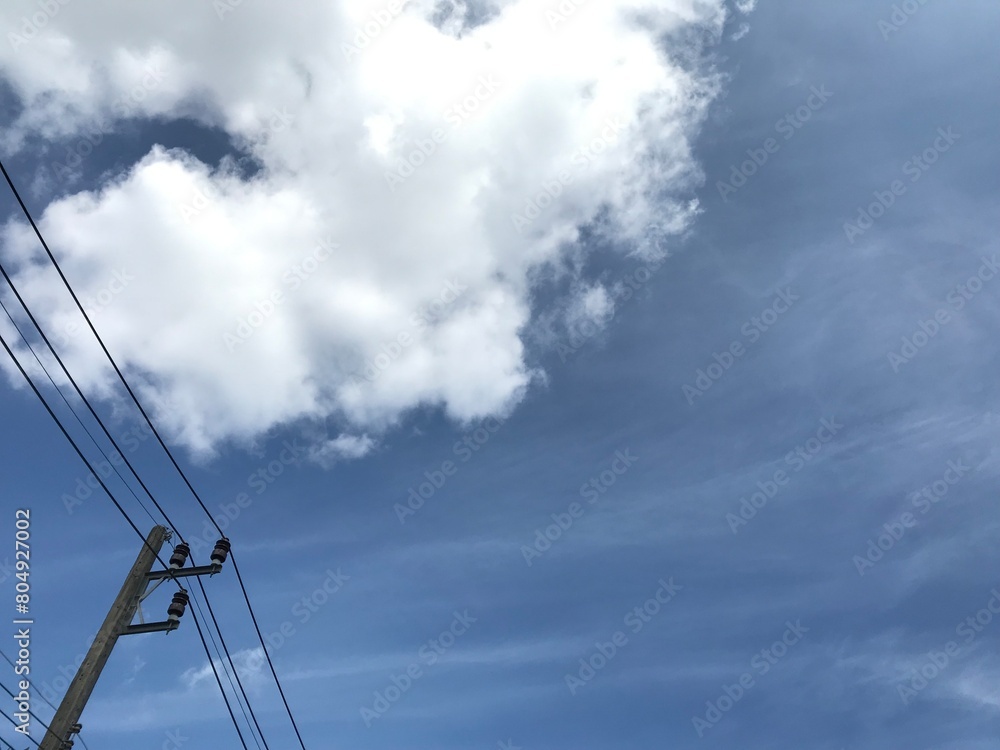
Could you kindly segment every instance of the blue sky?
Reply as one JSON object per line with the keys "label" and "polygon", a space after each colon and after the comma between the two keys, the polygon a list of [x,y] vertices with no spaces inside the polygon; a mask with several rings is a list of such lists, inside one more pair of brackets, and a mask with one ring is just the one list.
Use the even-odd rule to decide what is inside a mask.
{"label": "blue sky", "polygon": [[[640,162],[660,208],[617,198],[629,181],[613,170],[601,214],[569,185],[535,224],[547,232],[520,267],[497,255],[482,278],[509,278],[522,295],[513,342],[493,316],[471,317],[468,345],[436,371],[446,388],[387,389],[324,409],[296,406],[294,393],[342,366],[323,339],[347,339],[324,307],[308,328],[282,328],[284,340],[324,355],[304,365],[295,346],[262,350],[260,359],[215,369],[202,350],[175,367],[145,340],[178,335],[170,320],[198,308],[165,270],[145,338],[127,329],[128,294],[107,304],[103,320],[202,496],[228,532],[307,748],[623,748],[996,749],[1000,710],[994,495],[1000,410],[995,382],[1000,248],[992,228],[998,195],[996,6],[987,2],[915,3],[901,25],[891,3],[850,1],[817,5],[762,0],[750,13],[731,8],[707,46],[674,29],[656,41],[712,92],[700,114],[666,113],[659,132],[687,143]],[[102,193],[159,144],[209,164],[224,199],[255,214],[305,215],[281,189],[306,184],[322,210],[317,179],[284,179],[312,160],[331,170],[351,153],[282,151],[279,170],[270,141],[245,136],[230,102],[190,94],[157,101],[111,129],[69,178],[53,179],[43,171],[81,137],[83,116],[61,133],[38,128],[47,112],[21,67],[4,57],[5,162],[70,267],[96,296],[121,260],[152,254],[159,226],[127,227],[128,247],[116,248],[115,200],[148,218],[142,192]],[[32,508],[34,634],[32,675],[49,687],[86,647],[138,549],[138,540],[102,492],[65,507],[86,470],[32,396],[8,370],[0,391],[6,448],[1,459],[11,538],[14,508]],[[122,639],[82,719],[87,745],[204,748],[237,741],[190,619],[175,633]],[[79,335],[67,349],[116,435],[185,537],[215,540],[213,529]],[[268,676],[231,569],[204,582],[272,748],[296,742]],[[387,196],[370,217],[371,257],[390,267],[421,251],[423,225],[496,226],[497,217]],[[521,110],[498,100],[482,151],[512,143],[485,162],[498,185],[536,148],[547,154],[565,121],[541,104]],[[56,284],[41,279],[10,199],[3,251],[54,326],[66,320]],[[86,48],[87,32],[69,4],[50,27]],[[219,275],[258,257],[218,244]],[[415,309],[428,311],[448,275],[413,274],[429,291]],[[141,529],[152,524],[117,480],[109,483]],[[635,213],[679,228],[653,236],[632,230]],[[77,114],[107,94],[83,89],[64,111]],[[233,186],[261,184],[266,176],[276,187],[263,202]],[[505,245],[460,247],[464,258],[493,258]],[[449,175],[428,169],[407,184],[432,189]],[[303,285],[320,299],[335,279],[316,277]],[[195,292],[206,267],[180,260]],[[364,283],[391,290],[396,282],[371,270]],[[493,24],[477,5],[468,13],[476,30]],[[254,417],[230,413],[243,390]],[[241,6],[218,32],[239,34]],[[157,619],[168,602],[161,595],[145,611]],[[661,146],[643,129],[629,144]],[[501,293],[474,281],[469,295]],[[457,268],[445,252],[426,261]],[[287,255],[304,258],[311,236]],[[390,339],[376,336],[366,362]],[[234,303],[225,321],[252,310]],[[35,6],[3,13],[12,23]],[[281,374],[255,382],[261,367]],[[392,241],[392,225],[413,233]],[[696,215],[677,208],[695,197]],[[143,43],[122,30],[122,45]]]}

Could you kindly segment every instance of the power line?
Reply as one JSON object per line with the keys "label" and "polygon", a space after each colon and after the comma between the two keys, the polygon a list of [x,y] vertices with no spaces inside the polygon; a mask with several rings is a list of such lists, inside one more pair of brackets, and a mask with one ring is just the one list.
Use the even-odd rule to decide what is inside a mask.
{"label": "power line", "polygon": [[[243,702],[245,702],[248,709],[250,708],[250,702],[242,683],[239,674],[224,640],[221,629],[219,626],[202,581],[199,577],[196,581],[204,597],[213,624],[219,635],[219,639],[221,643],[233,675],[236,679]],[[261,740],[264,744],[264,749],[269,750],[267,743],[256,717],[251,708],[250,715],[253,719],[253,723]],[[237,688],[232,686],[232,678],[228,678],[235,694]],[[244,710],[244,717],[249,725],[250,721]],[[260,747],[255,735],[254,740],[259,749]]]}
{"label": "power line", "polygon": [[[126,463],[147,494],[161,512],[169,524],[183,542],[183,537],[176,528],[150,491],[125,456],[123,452],[78,386],[52,345],[49,341],[6,272],[0,263],[0,270],[38,331],[42,336],[49,348],[76,389],[79,396],[84,400],[91,412]],[[1,299],[0,306],[3,310],[56,391],[76,418],[101,453],[107,460],[123,483],[154,523],[158,523],[141,500],[97,442],[93,435],[83,422],[62,391],[56,383],[36,351],[31,345]],[[251,718],[264,743],[265,750],[269,749],[251,705],[242,684],[215,617],[206,591],[199,580],[201,590],[212,617],[213,622],[223,646],[223,650],[239,686],[239,692],[243,695],[242,699],[246,704],[246,709],[240,702],[240,708],[249,726]],[[215,649],[218,654],[219,649],[210,630],[209,636]],[[227,677],[235,694],[237,689],[227,671]],[[197,599],[192,599],[199,608]],[[209,653],[209,659],[215,661]],[[246,716],[249,709],[250,717]],[[261,747],[259,741],[256,746]]]}
{"label": "power line", "polygon": [[[237,704],[250,730],[251,737],[259,750],[261,747],[256,734],[254,734],[253,729],[250,725],[250,719],[244,706],[244,700],[246,701],[246,705],[249,706],[249,702],[246,698],[245,692],[243,692],[243,700],[241,700],[236,686],[233,681],[233,675],[236,674],[237,681],[240,685],[240,691],[242,691],[242,683],[239,682],[238,674],[230,656],[227,650],[226,654],[229,661],[230,669],[226,669],[226,664],[222,660],[220,655],[220,663],[231,689],[235,695]],[[209,637],[216,652],[216,654],[220,654],[219,647],[216,643],[211,631],[207,627],[207,620],[205,620]],[[205,618],[204,613],[201,609],[200,605],[196,604],[199,613],[204,620]],[[215,624],[217,632],[221,633],[218,629],[217,621]],[[254,722],[256,725],[256,719],[254,716]],[[213,614],[213,623],[215,621]]]}
{"label": "power line", "polygon": [[[62,270],[57,260],[49,247],[1,160],[0,170],[40,243],[83,316],[117,375],[172,464],[198,503],[221,535],[225,535],[168,447],[114,359]],[[231,555],[231,561],[266,659],[285,708],[302,750],[306,750],[305,746],[270,656],[238,567],[235,555]]]}
{"label": "power line", "polygon": [[[147,547],[154,551],[156,558],[165,569],[170,569],[150,546],[146,538],[128,515],[103,481],[75,441],[59,420],[15,355],[0,332],[0,343],[45,409],[74,449],[97,480],[112,502]],[[200,637],[211,667],[215,675],[231,718],[237,731],[245,750],[249,750],[246,746],[225,692],[219,679],[212,656],[197,621],[192,612],[192,617],[195,621]],[[182,591],[183,588],[177,580],[173,579]]]}
{"label": "power line", "polygon": [[125,485],[142,508],[154,523],[158,523],[145,505],[126,481],[120,472],[98,443],[95,437],[84,423],[63,392],[59,387],[35,350],[28,341],[23,332],[16,322],[1,298],[0,299],[0,307],[10,321],[52,385],[54,389],[60,396],[70,411],[115,472]]}
{"label": "power line", "polygon": [[[0,714],[9,721],[14,726],[18,726],[17,722],[5,712],[0,708]],[[25,735],[36,747],[40,744],[29,735]]]}
{"label": "power line", "polygon": [[[0,271],[23,308],[74,388],[102,429],[141,486],[182,542],[184,538],[135,469],[85,395],[51,343],[6,271],[0,263]],[[57,384],[36,351],[0,298],[0,306],[3,310],[50,382],[87,434],[129,491],[153,522],[158,523],[133,489],[99,444]],[[219,636],[223,651],[239,686],[239,691],[242,695],[242,702],[236,697],[248,726],[251,720],[247,715],[248,710],[264,744],[265,750],[269,749],[241,680],[216,619],[207,592],[199,581],[201,590],[212,617],[212,621]],[[218,654],[219,650],[210,630],[209,637]],[[226,675],[235,694],[236,688],[227,670]],[[195,606],[200,606],[195,598]],[[209,654],[209,660],[214,658]],[[254,742],[258,741],[255,735]],[[245,710],[242,703],[246,704]],[[258,749],[261,743],[257,743]]]}
{"label": "power line", "polygon": [[[57,708],[40,692],[36,690],[35,694],[42,698],[43,701],[55,711]],[[15,666],[13,661],[0,649],[0,655],[5,660],[13,667]],[[79,739],[85,750],[89,750],[82,736],[78,735]],[[28,683],[30,687],[34,688],[34,685],[29,678]]]}
{"label": "power line", "polygon": [[[56,391],[61,397],[98,449],[114,470],[123,483],[150,518],[155,524],[157,522],[145,505],[125,479],[117,468],[113,464],[110,459],[100,446],[93,435],[83,422],[62,391],[56,383],[36,351],[31,345],[9,311],[0,297],[0,307],[8,317],[28,349],[34,357]],[[254,723],[264,743],[265,750],[269,750],[247,696],[240,680],[231,656],[226,645],[220,629],[212,611],[210,602],[208,598],[207,592],[199,579],[198,583],[210,612],[212,615],[212,620],[218,633],[223,646],[223,650],[233,672],[236,676],[240,691],[246,704],[246,710],[241,703],[240,707],[248,726],[251,720],[247,715],[247,710],[249,710]],[[169,518],[156,501],[151,492],[131,465],[132,464],[126,461],[133,474],[140,483],[147,494],[162,512],[168,523],[176,532],[183,542],[183,538],[170,521]],[[13,284],[0,264],[0,270],[7,279],[11,287],[17,295],[26,312],[31,318],[39,332],[44,338],[44,334],[31,314],[24,300],[21,298]],[[101,425],[105,433],[112,441],[119,453],[124,458],[124,454],[92,407],[91,412]],[[65,372],[72,382],[72,377],[47,338],[45,340],[53,354],[61,364]],[[209,637],[212,641],[217,653],[220,653],[210,630]],[[86,398],[77,386],[77,394],[86,401]],[[228,671],[227,676],[235,694],[237,688],[232,685],[232,678],[228,676]],[[199,608],[197,600],[192,597],[192,599]],[[208,658],[212,659],[210,653]],[[257,743],[259,749],[261,744]],[[75,380],[73,385],[76,386]],[[254,739],[256,743],[256,737]]]}
{"label": "power line", "polygon": [[209,660],[209,663],[219,688],[224,698],[225,703],[232,722],[237,731],[240,742],[244,750],[249,750],[232,709],[211,655],[200,624],[192,610],[191,615]]}
{"label": "power line", "polygon": [[[136,478],[157,509],[163,516],[167,523],[183,541],[182,535],[139,476],[135,469],[85,395],[48,338],[1,262],[0,273],[12,291],[35,328],[81,399],[120,455],[129,469]],[[4,308],[5,312],[20,335],[47,375],[50,375],[8,311]],[[62,395],[61,391],[56,385],[56,390]],[[1,162],[0,169],[4,169]]]}
{"label": "power line", "polygon": [[[48,725],[39,717],[35,713],[29,709],[28,711],[29,715],[36,719],[46,731],[46,735],[51,734],[51,731]],[[13,692],[4,685],[6,684],[0,683],[0,686],[12,699],[17,700]],[[85,742],[84,747],[86,748]]]}
{"label": "power line", "polygon": [[265,658],[268,664],[288,715],[301,747],[305,750],[305,746],[279,680],[258,623],[236,562],[235,556],[231,554],[230,558],[246,603]]}
{"label": "power line", "polygon": [[[153,503],[177,534],[179,538],[183,541],[183,537],[177,528],[170,520],[167,514],[138,474],[115,440],[78,385],[59,355],[53,346],[17,289],[11,278],[0,263],[0,272],[12,290],[31,321],[59,364],[74,387],[77,393],[84,402],[108,438],[116,448],[130,470]],[[77,296],[68,283],[66,278],[40,233],[36,225],[11,180],[10,177],[2,163],[0,163],[0,168],[19,204],[30,222],[49,257],[55,265],[63,281],[66,285],[95,335],[98,339],[105,353],[111,362],[119,377],[125,385],[131,395],[133,400],[139,408],[161,445],[167,452],[177,471],[181,471],[179,466],[153,425],[145,411],[140,404],[131,388],[129,387],[116,363],[114,361],[93,325],[88,315],[82,306]],[[8,354],[15,363],[31,387],[37,397],[42,401],[50,415],[60,428],[65,436],[69,439],[74,448],[77,452],[84,460],[88,467],[98,480],[102,487],[112,500],[121,513],[125,517],[140,536],[145,542],[145,538],[141,533],[118,502],[90,464],[83,455],[79,448],[70,436],[40,393],[10,349],[4,340],[3,345]],[[245,718],[247,710],[253,718],[253,722],[259,732],[265,748],[267,748],[267,744],[264,738],[255,714],[240,680],[239,676],[218,625],[217,621],[212,612],[212,620],[218,633],[223,646],[223,650],[236,678],[239,685],[239,690],[246,702],[246,711],[243,711],[243,705],[240,706]],[[78,415],[66,399],[65,396],[58,387],[39,357],[22,332],[4,305],[4,310],[29,350],[34,355],[40,366],[54,386],[56,390],[67,404],[74,415],[87,432],[96,445],[97,443],[93,436],[80,419]],[[146,512],[150,514],[129,484],[125,480],[121,473],[115,469],[116,473]],[[215,671],[214,660],[210,652],[203,636],[202,637],[202,642],[214,673]],[[223,696],[231,717],[236,726],[235,717],[229,704],[228,699],[223,689]],[[206,600],[206,604],[211,612],[211,607],[207,593],[201,585],[202,593]],[[190,489],[194,491],[185,475],[184,479]],[[279,682],[278,684],[279,692],[282,692],[282,698],[285,699]],[[207,510],[199,497],[198,499],[203,509]],[[242,742],[242,735],[238,726],[236,727]],[[221,683],[216,672],[216,677],[221,690]],[[99,445],[97,447],[107,459],[107,455],[102,451]],[[195,605],[201,607],[194,598]],[[236,566],[235,559],[233,559],[234,569]],[[224,536],[220,528],[220,535]],[[275,674],[275,679],[277,683],[277,675]],[[2,300],[0,300],[0,306],[2,306]],[[218,530],[218,524],[214,524]],[[230,678],[230,683],[232,686],[232,679]],[[250,604],[248,598],[246,603]],[[215,650],[219,651],[217,645]],[[238,575],[238,580],[242,583]],[[200,627],[199,628],[199,634],[201,634]],[[287,700],[285,703],[287,709]],[[246,596],[245,590],[243,595]],[[263,646],[263,639],[261,639],[262,644]],[[251,609],[251,617],[253,613]],[[297,726],[296,733],[298,734]],[[209,635],[211,638],[211,631]],[[237,699],[239,702],[239,695]],[[289,714],[291,718],[290,709]],[[163,564],[162,560],[159,561]]]}
{"label": "power line", "polygon": [[[16,357],[1,333],[0,336],[0,343],[29,385],[36,396],[41,402],[50,416],[78,455],[82,459],[121,514],[125,517],[129,524],[145,543],[145,537],[128,515],[83,453],[73,438],[62,424]],[[161,563],[166,567],[162,560],[157,556]]]}

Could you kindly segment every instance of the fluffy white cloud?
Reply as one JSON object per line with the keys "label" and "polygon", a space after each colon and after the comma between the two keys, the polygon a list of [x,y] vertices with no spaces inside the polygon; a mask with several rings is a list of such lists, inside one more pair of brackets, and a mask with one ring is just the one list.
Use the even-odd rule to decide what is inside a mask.
{"label": "fluffy white cloud", "polygon": [[603,285],[598,283],[591,285],[581,285],[573,297],[565,317],[567,326],[571,330],[577,330],[589,325],[599,327],[614,313],[615,305],[614,300]]}
{"label": "fluffy white cloud", "polygon": [[[23,149],[27,132],[53,139],[122,126],[123,119],[190,117],[222,129],[262,167],[250,177],[228,160],[215,169],[182,152],[159,147],[99,189],[55,200],[45,210],[40,225],[109,345],[173,437],[204,456],[225,440],[247,441],[280,424],[334,418],[351,434],[380,433],[417,405],[440,405],[453,419],[468,420],[511,409],[537,375],[526,366],[522,334],[530,320],[532,281],[561,262],[587,224],[625,246],[640,247],[651,225],[671,234],[684,231],[697,211],[691,191],[702,179],[690,147],[719,82],[699,57],[707,39],[717,38],[727,17],[723,0],[680,0],[596,2],[509,0],[487,4],[370,1],[143,4],[106,0],[61,6],[40,25],[34,2],[5,3],[0,10],[2,27],[15,30],[0,51],[0,71],[25,105],[0,145]],[[111,381],[72,307],[22,224],[10,224],[3,235],[4,255],[18,262],[16,277],[88,388],[103,393]],[[607,314],[604,291],[580,281],[578,311],[596,319]],[[362,456],[367,438],[340,437],[317,450]]]}
{"label": "fluffy white cloud", "polygon": [[341,434],[337,438],[320,443],[311,447],[309,455],[310,460],[322,466],[330,466],[339,459],[353,459],[365,456],[376,447],[375,441],[367,435],[358,436],[347,434]]}

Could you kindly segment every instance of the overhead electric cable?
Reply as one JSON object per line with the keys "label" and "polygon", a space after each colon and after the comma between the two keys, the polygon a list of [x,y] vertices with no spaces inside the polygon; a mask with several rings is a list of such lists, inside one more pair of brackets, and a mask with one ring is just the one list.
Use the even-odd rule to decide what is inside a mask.
{"label": "overhead electric cable", "polygon": [[[134,468],[82,391],[47,337],[6,271],[0,262],[0,272],[16,296],[30,319],[74,387],[78,395],[84,402],[147,495],[152,501],[182,542],[184,538]],[[0,297],[0,309],[2,309],[52,385],[101,453],[129,491],[154,523],[158,523],[134,490],[101,447],[94,436],[84,423],[55,381],[38,354],[30,343]],[[246,709],[239,705],[246,719],[247,709],[253,718],[253,722],[260,733],[258,721],[237,673],[231,656],[226,646],[220,629],[213,613],[212,620],[223,645],[223,651],[236,677],[240,692],[246,704]],[[210,611],[211,607],[206,590],[201,586],[202,592]],[[261,738],[264,742],[265,750],[269,750],[266,741],[261,732]],[[215,646],[214,638],[209,630],[209,636]],[[232,686],[232,678],[228,679]],[[234,694],[237,688],[233,686]],[[250,723],[249,717],[246,723]]]}
{"label": "overhead electric cable", "polygon": [[[12,351],[12,350],[0,332],[0,344],[14,363],[31,388],[35,395],[41,402],[50,416],[70,443],[74,450],[84,462],[115,506],[126,519],[131,527],[147,546],[146,538],[131,519],[103,481],[75,441],[65,428]],[[166,567],[161,558],[157,554],[157,559]]]}
{"label": "overhead electric cable", "polygon": [[[0,708],[0,715],[7,719],[14,727],[18,726],[18,723],[14,721],[15,720]],[[39,742],[35,740],[29,735],[25,735],[36,747],[39,746]]]}
{"label": "overhead electric cable", "polygon": [[[138,528],[101,478],[77,444],[73,437],[69,434],[21,364],[0,332],[0,344],[14,363],[34,393],[73,448],[97,480],[102,488],[131,527],[142,540],[144,545],[154,552],[156,558],[165,569],[170,569],[155,550],[150,547],[145,535]],[[211,667],[218,683],[231,718],[245,750],[249,750],[245,743],[229,702],[228,697],[223,689],[215,667],[214,661],[196,618],[192,612],[192,618],[196,622],[196,626]],[[179,582],[171,575],[172,580],[183,590]]]}
{"label": "overhead electric cable", "polygon": [[[243,685],[238,672],[224,639],[220,626],[219,626],[202,581],[199,576],[196,581],[203,595],[213,624],[218,635],[231,670],[243,700],[250,711],[250,715],[262,742],[264,743],[264,750],[270,750],[256,717],[250,705],[250,702]],[[244,710],[244,717],[249,725],[250,721]],[[257,740],[255,735],[254,740],[259,749],[260,745]],[[232,687],[232,678],[229,678],[230,684]],[[234,693],[236,692],[236,687],[233,687]]]}
{"label": "overhead electric cable", "polygon": [[232,722],[237,731],[242,746],[244,750],[249,750],[243,736],[225,691],[211,655],[200,624],[193,611],[191,611],[191,617],[194,622],[205,651],[208,657],[210,666],[215,677],[218,686],[224,698],[225,703]]}
{"label": "overhead electric cable", "polygon": [[[169,526],[183,542],[183,537],[175,525],[171,522],[169,517],[140,477],[131,463],[81,389],[65,364],[57,351],[48,338],[1,262],[0,263],[0,273],[46,345],[81,399],[100,426],[127,466],[163,517]],[[18,332],[51,381],[52,379],[47,370],[4,305],[4,310]],[[56,387],[57,392],[65,399],[60,389]]]}
{"label": "overhead electric cable", "polygon": [[[56,712],[57,707],[50,702],[41,692],[35,690],[34,694],[39,696],[50,707]],[[14,662],[0,649],[0,655],[5,660],[13,667],[15,666]],[[78,734],[77,736],[79,739],[85,750],[89,750],[83,737]],[[35,686],[29,678],[27,681],[31,688],[35,688]]]}
{"label": "overhead electric cable", "polygon": [[[28,711],[29,715],[35,719],[46,731],[46,736],[52,733],[50,727],[39,717],[35,713],[29,709]],[[4,684],[0,682],[0,686],[13,700],[17,701],[15,694]],[[83,743],[85,748],[87,746]]]}
{"label": "overhead electric cable", "polygon": [[[196,500],[218,531],[224,536],[223,531],[192,484],[158,431],[116,362],[69,282],[57,260],[49,247],[2,161],[0,161],[0,170],[20,207],[52,264],[56,270],[123,385],[172,464]],[[306,750],[304,743],[272,661],[239,570],[235,555],[230,552],[230,558],[263,651],[283,703],[302,750]]]}
{"label": "overhead electric cable", "polygon": [[[31,353],[55,390],[60,396],[70,411],[123,483],[129,490],[141,507],[155,524],[159,523],[146,506],[123,477],[121,473],[98,443],[91,431],[84,423],[65,395],[56,383],[49,371],[16,322],[0,297],[0,307],[6,315],[20,336],[25,345]],[[173,526],[168,520],[168,525]]]}

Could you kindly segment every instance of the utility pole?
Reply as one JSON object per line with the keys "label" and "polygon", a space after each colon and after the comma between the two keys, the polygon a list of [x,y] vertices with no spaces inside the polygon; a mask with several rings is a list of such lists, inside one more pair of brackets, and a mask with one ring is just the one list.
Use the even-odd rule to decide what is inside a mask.
{"label": "utility pole", "polygon": [[146,591],[149,581],[167,578],[219,573],[229,550],[229,541],[223,538],[217,544],[211,556],[212,565],[182,569],[190,550],[185,543],[178,544],[170,561],[170,571],[151,571],[163,544],[171,537],[171,531],[164,526],[155,526],[150,532],[116,599],[68,689],[38,750],[68,750],[73,746],[72,736],[81,730],[79,719],[120,635],[164,631],[168,632],[177,628],[188,601],[187,592],[182,589],[174,595],[172,603],[168,608],[168,619],[164,622],[130,625],[141,601],[152,591]]}

